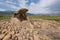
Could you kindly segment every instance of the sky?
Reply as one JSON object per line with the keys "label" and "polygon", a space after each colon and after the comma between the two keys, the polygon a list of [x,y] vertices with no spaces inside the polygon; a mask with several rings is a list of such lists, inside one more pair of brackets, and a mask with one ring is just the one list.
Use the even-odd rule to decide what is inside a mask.
{"label": "sky", "polygon": [[32,13],[46,13],[44,14],[49,13],[60,13],[60,0],[0,0],[0,11],[16,11],[22,8],[26,8],[30,10],[27,12]]}

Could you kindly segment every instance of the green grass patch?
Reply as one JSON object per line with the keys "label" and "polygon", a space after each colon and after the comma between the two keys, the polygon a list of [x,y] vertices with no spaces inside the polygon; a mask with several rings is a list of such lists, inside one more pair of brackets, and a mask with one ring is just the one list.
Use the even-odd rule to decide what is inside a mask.
{"label": "green grass patch", "polygon": [[[27,16],[31,19],[39,19],[50,20],[60,21],[60,16]],[[0,19],[10,19],[12,17],[10,16],[6,15],[4,16],[0,16]]]}
{"label": "green grass patch", "polygon": [[12,16],[4,15],[6,16],[2,15],[4,16],[0,16],[0,20],[3,19],[10,19],[11,17]]}
{"label": "green grass patch", "polygon": [[60,21],[60,16],[29,16],[30,19],[39,19],[50,20]]}

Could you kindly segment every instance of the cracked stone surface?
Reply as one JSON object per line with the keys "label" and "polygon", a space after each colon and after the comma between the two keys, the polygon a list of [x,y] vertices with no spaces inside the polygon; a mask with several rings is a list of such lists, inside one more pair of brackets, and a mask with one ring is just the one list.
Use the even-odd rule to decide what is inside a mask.
{"label": "cracked stone surface", "polygon": [[[0,23],[0,40],[60,40],[60,22],[53,21],[47,20],[37,19],[33,19],[31,20],[29,21],[31,22],[27,21],[23,22],[19,24],[17,21],[17,24],[19,25],[12,24],[14,25],[11,24],[9,20],[1,20]],[[33,25],[33,26],[32,27],[32,25]]]}

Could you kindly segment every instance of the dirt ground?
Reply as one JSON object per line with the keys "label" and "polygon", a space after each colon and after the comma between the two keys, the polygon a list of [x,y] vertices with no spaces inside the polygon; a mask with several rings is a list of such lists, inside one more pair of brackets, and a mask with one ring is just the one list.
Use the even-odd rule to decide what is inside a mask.
{"label": "dirt ground", "polygon": [[31,21],[30,19],[30,23],[34,26],[33,27],[28,25],[28,22],[21,24],[19,25],[21,26],[17,26],[15,25],[16,26],[11,25],[10,21],[8,20],[1,20],[0,23],[0,40],[60,40],[60,22],[48,20],[36,19],[32,19]]}

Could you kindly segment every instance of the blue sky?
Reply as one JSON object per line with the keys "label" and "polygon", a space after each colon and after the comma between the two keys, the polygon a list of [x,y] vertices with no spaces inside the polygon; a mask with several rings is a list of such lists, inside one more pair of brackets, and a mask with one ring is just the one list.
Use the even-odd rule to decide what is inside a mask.
{"label": "blue sky", "polygon": [[0,11],[8,11],[6,10],[12,11],[16,11],[20,9],[21,8],[28,8],[30,10],[27,12],[34,13],[60,13],[60,0],[0,0]]}

